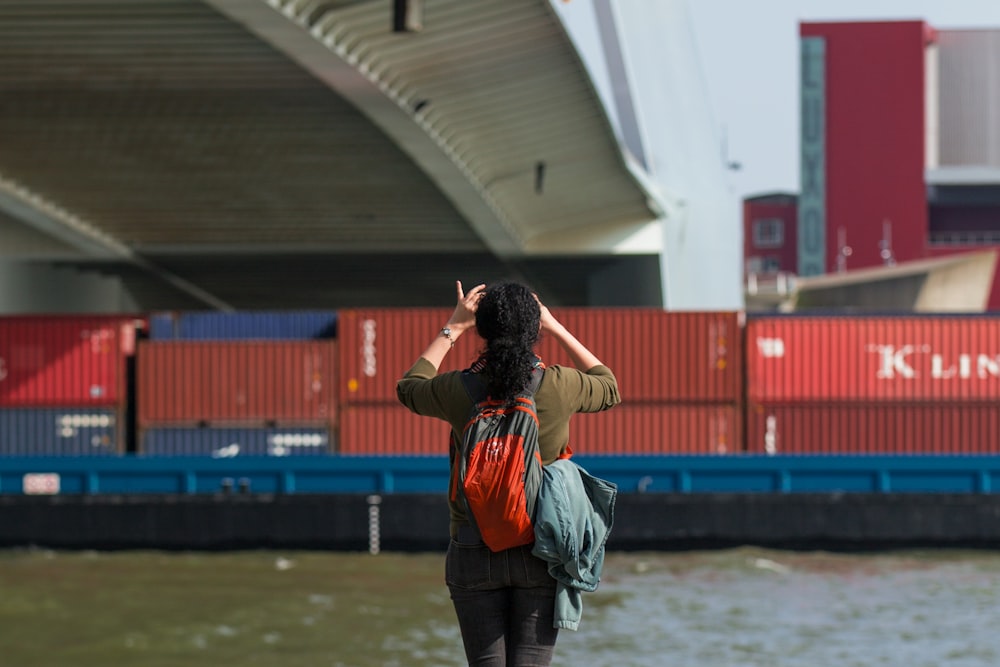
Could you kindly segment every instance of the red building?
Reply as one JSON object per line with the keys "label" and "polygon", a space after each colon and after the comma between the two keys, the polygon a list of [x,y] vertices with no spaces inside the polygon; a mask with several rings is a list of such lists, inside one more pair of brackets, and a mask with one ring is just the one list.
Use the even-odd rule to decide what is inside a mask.
{"label": "red building", "polygon": [[[774,265],[804,277],[879,266],[1000,246],[1000,83],[992,72],[1000,46],[1000,30],[936,30],[922,21],[805,23],[800,25],[801,190],[795,202],[788,196],[776,201],[773,194],[748,198],[744,203],[746,272],[750,274]],[[760,220],[788,218],[791,206],[795,206],[795,237],[786,232],[781,245],[763,249],[754,244]],[[995,276],[988,309],[1000,311],[1000,277]]]}
{"label": "red building", "polygon": [[797,266],[797,195],[788,193],[770,193],[747,198],[743,202],[745,274],[770,274],[782,272],[795,273]]}

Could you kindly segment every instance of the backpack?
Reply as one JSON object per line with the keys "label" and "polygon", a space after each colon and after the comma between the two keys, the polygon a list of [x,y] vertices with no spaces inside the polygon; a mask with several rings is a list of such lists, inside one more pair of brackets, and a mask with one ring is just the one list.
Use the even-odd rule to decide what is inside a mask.
{"label": "backpack", "polygon": [[533,523],[537,498],[542,479],[542,463],[538,443],[538,422],[534,396],[541,381],[544,366],[539,362],[533,370],[530,385],[511,402],[489,399],[483,378],[478,372],[464,371],[461,379],[474,405],[460,438],[455,441],[457,458],[454,465],[453,498],[463,504],[469,519],[477,529],[484,543],[494,552],[531,543],[535,540]]}

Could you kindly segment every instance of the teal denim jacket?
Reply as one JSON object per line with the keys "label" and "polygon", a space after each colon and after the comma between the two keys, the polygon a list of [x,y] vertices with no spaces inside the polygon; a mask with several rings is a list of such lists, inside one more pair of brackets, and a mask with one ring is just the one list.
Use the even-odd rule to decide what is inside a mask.
{"label": "teal denim jacket", "polygon": [[557,580],[554,627],[564,629],[577,630],[582,616],[582,592],[592,592],[597,589],[604,561],[605,545],[612,528],[617,488],[615,484],[593,476],[569,459],[560,459],[544,467],[535,516],[535,543],[532,553],[547,562],[550,574]]}

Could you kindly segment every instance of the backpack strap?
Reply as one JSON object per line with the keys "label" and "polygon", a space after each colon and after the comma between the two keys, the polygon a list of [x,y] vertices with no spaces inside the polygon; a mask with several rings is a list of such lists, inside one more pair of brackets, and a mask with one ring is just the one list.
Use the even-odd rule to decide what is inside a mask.
{"label": "backpack strap", "polygon": [[533,395],[537,392],[544,374],[544,366],[539,359],[532,370],[531,379],[527,388],[527,392]]}
{"label": "backpack strap", "polygon": [[[472,370],[471,368],[462,372],[460,375],[463,385],[473,404],[478,404],[488,398],[488,390],[485,382],[479,370]],[[537,392],[544,374],[545,365],[537,357],[533,366],[531,378],[525,392],[532,396]]]}
{"label": "backpack strap", "polygon": [[486,385],[480,373],[475,371],[465,370],[460,375],[461,379],[466,392],[472,401],[474,406],[485,400],[488,396]]}

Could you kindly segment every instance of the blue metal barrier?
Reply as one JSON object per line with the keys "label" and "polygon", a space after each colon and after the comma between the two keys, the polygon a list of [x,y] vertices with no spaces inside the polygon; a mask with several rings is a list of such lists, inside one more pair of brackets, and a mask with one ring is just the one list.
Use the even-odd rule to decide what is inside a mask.
{"label": "blue metal barrier", "polygon": [[[22,457],[0,458],[0,493],[122,494],[307,493],[445,493],[448,482],[447,457],[237,457],[233,458],[128,456],[111,458],[56,457]],[[573,460],[595,475],[616,483],[622,493],[973,493],[1000,493],[1000,456],[616,456],[612,457],[578,456]]]}

